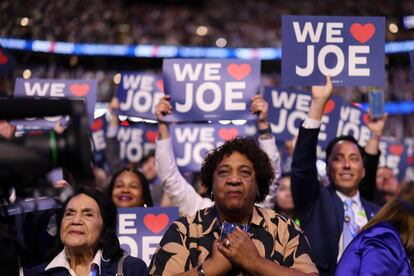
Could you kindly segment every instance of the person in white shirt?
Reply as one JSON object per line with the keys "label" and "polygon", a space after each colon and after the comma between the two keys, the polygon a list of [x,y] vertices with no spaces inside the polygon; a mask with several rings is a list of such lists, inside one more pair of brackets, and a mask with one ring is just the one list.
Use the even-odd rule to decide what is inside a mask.
{"label": "person in white shirt", "polygon": [[[191,215],[200,209],[212,206],[215,203],[209,198],[203,197],[197,193],[191,184],[186,181],[179,171],[176,162],[169,130],[167,123],[163,120],[164,116],[173,112],[172,106],[169,100],[169,96],[167,95],[160,99],[159,103],[155,106],[155,111],[158,122],[158,138],[156,142],[156,161],[159,177],[163,186],[164,191],[169,197],[173,206],[178,206],[180,215]],[[271,185],[269,194],[263,203],[263,207],[273,209],[273,198],[277,187],[276,182],[280,176],[280,156],[276,144],[275,139],[271,133],[270,125],[267,120],[268,106],[267,102],[260,95],[256,95],[252,98],[251,113],[258,114],[257,123],[260,135],[258,141],[261,148],[268,154],[275,172],[275,182]]]}

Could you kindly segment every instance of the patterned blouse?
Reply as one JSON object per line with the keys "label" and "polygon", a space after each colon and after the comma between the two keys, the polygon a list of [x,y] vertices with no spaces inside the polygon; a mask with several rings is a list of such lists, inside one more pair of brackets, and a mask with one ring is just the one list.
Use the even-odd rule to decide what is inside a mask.
{"label": "patterned blouse", "polygon": [[[193,216],[182,217],[174,222],[165,233],[160,243],[160,246],[155,253],[150,264],[149,275],[172,275],[190,270],[202,263],[211,256],[213,241],[220,238],[220,228],[217,219],[217,214],[215,206],[200,210]],[[271,210],[265,209],[255,206],[250,224],[250,231],[251,237],[260,255],[281,265],[286,267],[293,268],[306,273],[318,273],[317,268],[311,260],[309,253],[310,250],[308,242],[301,229],[290,219],[282,216]],[[228,275],[248,275],[240,269],[234,267]]]}

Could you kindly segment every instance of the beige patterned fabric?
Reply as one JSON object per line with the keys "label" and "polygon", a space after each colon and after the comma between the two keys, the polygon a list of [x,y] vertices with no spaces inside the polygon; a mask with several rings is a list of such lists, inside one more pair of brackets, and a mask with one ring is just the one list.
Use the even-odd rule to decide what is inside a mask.
{"label": "beige patterned fabric", "polygon": [[[220,227],[217,221],[217,216],[216,209],[212,207],[200,210],[193,216],[182,217],[173,223],[164,235],[157,250],[154,255],[151,262],[149,272],[150,275],[174,275],[174,274],[187,271],[201,264],[210,257],[214,240],[220,238]],[[254,243],[260,255],[286,267],[293,268],[307,273],[318,272],[309,255],[310,250],[307,240],[302,231],[291,219],[282,216],[271,210],[255,207],[250,224],[250,232]],[[235,268],[227,275],[249,275],[237,268]]]}

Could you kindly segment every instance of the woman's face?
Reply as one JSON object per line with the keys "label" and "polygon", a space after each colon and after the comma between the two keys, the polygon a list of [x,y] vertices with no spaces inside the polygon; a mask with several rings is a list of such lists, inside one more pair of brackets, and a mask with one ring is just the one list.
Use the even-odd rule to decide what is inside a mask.
{"label": "woman's face", "polygon": [[117,207],[139,207],[144,205],[142,185],[139,178],[134,172],[124,171],[116,178],[112,192],[112,199]]}
{"label": "woman's face", "polygon": [[258,190],[255,172],[252,162],[244,155],[235,151],[229,156],[224,156],[223,160],[218,165],[213,176],[213,194],[217,205],[220,209],[224,209],[227,211],[242,211],[243,213],[250,214],[256,199]]}
{"label": "woman's face", "polygon": [[275,196],[276,204],[281,210],[282,211],[290,211],[294,209],[293,198],[292,199],[291,188],[291,181],[290,176],[284,176],[279,182],[279,186],[276,192],[276,198]]}
{"label": "woman's face", "polygon": [[103,226],[103,220],[98,205],[94,199],[84,194],[79,194],[71,199],[66,206],[61,224],[60,236],[63,244],[70,250],[93,250],[99,242]]}

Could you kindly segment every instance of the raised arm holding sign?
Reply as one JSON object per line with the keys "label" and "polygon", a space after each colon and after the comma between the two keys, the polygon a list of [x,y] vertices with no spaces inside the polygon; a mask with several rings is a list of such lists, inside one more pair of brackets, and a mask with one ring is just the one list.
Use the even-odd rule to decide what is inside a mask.
{"label": "raised arm holding sign", "polygon": [[[301,222],[301,226],[307,234],[311,247],[311,256],[318,268],[321,275],[334,275],[337,261],[352,238],[367,221],[378,211],[379,207],[365,200],[360,194],[358,189],[366,173],[363,150],[358,144],[355,138],[351,136],[338,136],[330,142],[326,150],[327,174],[331,184],[327,189],[319,182],[316,164],[316,150],[317,138],[324,110],[333,92],[332,80],[328,76],[326,86],[313,86],[312,91],[312,101],[308,116],[303,123],[300,129],[292,160],[292,178],[291,188],[297,215]],[[352,207],[345,206],[345,202],[350,202]],[[355,220],[351,220],[350,211]]]}
{"label": "raised arm holding sign", "polygon": [[[159,133],[159,137],[156,143],[156,158],[160,179],[163,184],[164,192],[168,194],[174,205],[178,207],[181,214],[192,214],[198,209],[210,206],[213,204],[210,198],[202,198],[187,181],[183,177],[179,171],[176,162],[169,130],[168,125],[164,120],[165,116],[172,113],[172,106],[169,100],[169,96],[164,96],[157,105],[155,109],[159,123],[158,127]],[[278,179],[280,175],[280,158],[273,135],[268,131],[267,114],[268,104],[263,100],[261,96],[257,96],[252,99],[252,107],[251,112],[258,113],[258,122],[259,130],[263,131],[259,138],[260,147],[266,151],[272,161],[272,165]],[[275,189],[272,185],[271,190],[271,195],[267,197],[263,205],[269,207],[273,207],[272,197]]]}

